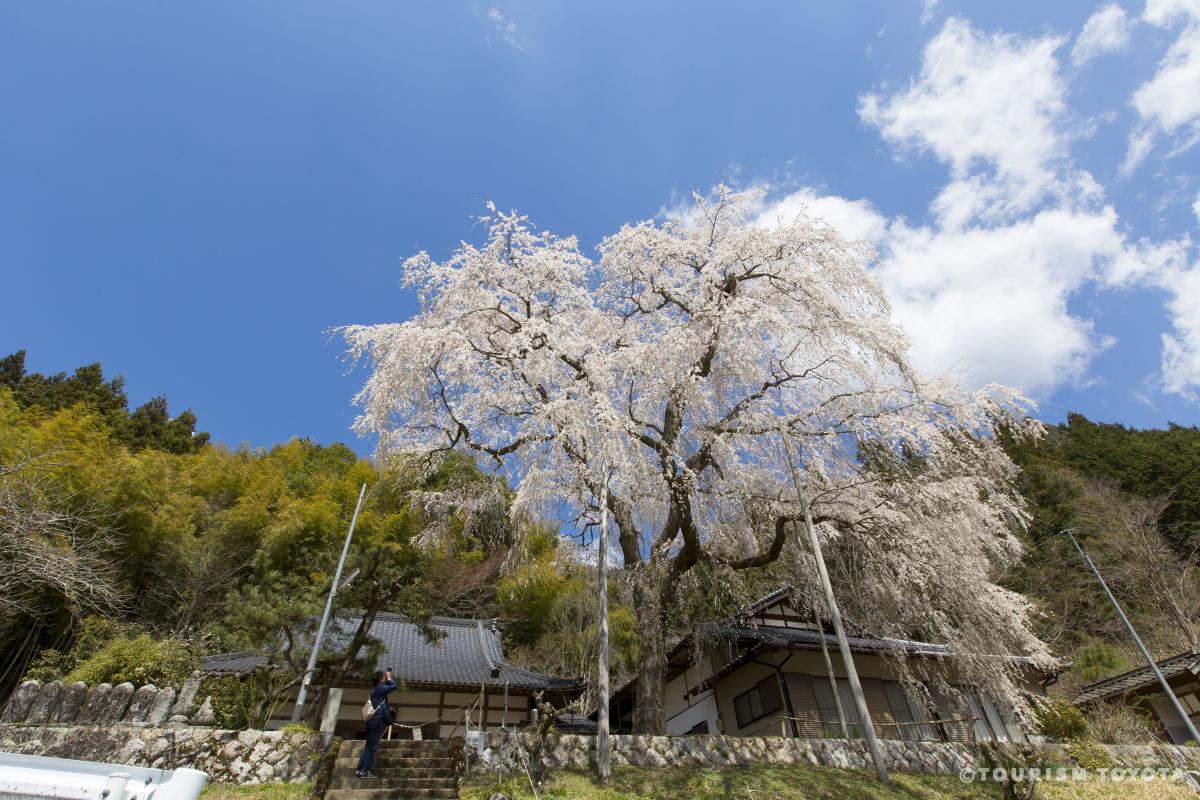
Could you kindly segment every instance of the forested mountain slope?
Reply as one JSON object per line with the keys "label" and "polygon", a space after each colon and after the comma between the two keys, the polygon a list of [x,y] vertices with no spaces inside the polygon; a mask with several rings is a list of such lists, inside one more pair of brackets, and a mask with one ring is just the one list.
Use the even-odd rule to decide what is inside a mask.
{"label": "forested mountain slope", "polygon": [[[418,619],[433,614],[502,618],[517,658],[574,674],[595,659],[587,653],[595,626],[592,570],[569,556],[554,530],[530,520],[515,525],[509,518],[510,491],[501,479],[480,472],[470,459],[453,455],[431,464],[410,459],[378,466],[341,444],[323,446],[298,438],[265,450],[209,445],[190,411],[171,419],[162,397],[130,413],[120,378],[106,380],[98,364],[50,377],[27,373],[21,352],[0,362],[0,698],[23,674],[48,679],[175,682],[207,652],[247,648],[266,653],[278,664],[296,667],[308,651],[280,640],[280,630],[300,643],[315,625],[361,484],[369,487],[346,572],[357,576],[339,596],[339,607],[367,619],[380,610],[403,611]],[[365,639],[349,653],[327,653],[322,673],[336,676],[370,653]],[[630,617],[618,607],[613,627],[618,653]]]}
{"label": "forested mountain slope", "polygon": [[1200,429],[1173,425],[1165,429],[1138,430],[1117,424],[1098,424],[1072,413],[1064,424],[1050,427],[1037,443],[1007,444],[1010,454],[1022,468],[1021,485],[1033,518],[1026,539],[1028,550],[1020,568],[1007,583],[1035,600],[1042,611],[1041,633],[1059,655],[1074,660],[1077,666],[1065,681],[1068,687],[1079,681],[1090,681],[1130,666],[1135,659],[1133,646],[1106,598],[1060,530],[1073,528],[1153,651],[1160,657],[1200,644],[1200,576],[1197,549],[1200,544]]}
{"label": "forested mountain slope", "polygon": [[[264,450],[210,445],[190,410],[172,418],[162,397],[130,412],[121,379],[106,379],[98,364],[50,377],[25,372],[23,352],[0,360],[0,698],[19,677],[172,682],[191,669],[204,653],[243,648],[268,653],[278,664],[298,665],[307,651],[282,646],[280,630],[302,639],[319,613],[361,483],[370,487],[347,570],[359,574],[340,597],[340,607],[366,618],[380,610],[501,618],[514,662],[570,677],[591,675],[596,661],[595,572],[573,542],[538,520],[511,521],[509,487],[465,458],[377,465],[341,445],[322,446],[300,438]],[[1032,515],[1025,558],[1004,582],[1036,601],[1040,635],[1076,666],[1062,681],[1062,691],[1132,665],[1132,646],[1100,590],[1059,531],[1074,527],[1154,650],[1162,657],[1198,643],[1200,588],[1196,549],[1200,539],[1200,429],[1180,427],[1141,431],[1071,416],[1037,442],[1005,443],[1023,470],[1020,481]],[[675,635],[698,619],[711,619],[786,581],[811,590],[789,555],[732,591],[717,574],[699,570],[678,588],[689,599]],[[636,650],[635,624],[616,574],[613,579],[612,633],[617,677],[632,672]],[[827,553],[835,580],[853,608],[854,561],[833,544]],[[370,652],[364,640],[350,653],[327,653],[323,674],[334,677]],[[241,720],[264,711],[238,697]]]}

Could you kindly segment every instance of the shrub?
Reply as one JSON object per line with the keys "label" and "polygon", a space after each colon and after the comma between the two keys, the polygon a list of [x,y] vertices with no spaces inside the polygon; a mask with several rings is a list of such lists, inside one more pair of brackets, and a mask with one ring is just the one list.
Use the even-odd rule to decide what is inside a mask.
{"label": "shrub", "polygon": [[114,640],[133,637],[142,632],[136,626],[126,623],[120,623],[101,616],[88,616],[81,621],[73,643],[67,650],[47,649],[42,651],[32,663],[25,676],[27,680],[37,680],[43,683],[56,680],[66,682],[70,674],[80,663],[89,659]]}
{"label": "shrub", "polygon": [[257,699],[255,689],[252,682],[234,677],[215,677],[206,679],[202,682],[199,695],[211,697],[214,714],[214,724],[219,728],[233,730],[242,730],[250,727],[255,711]]}
{"label": "shrub", "polygon": [[1090,770],[1109,768],[1113,766],[1112,760],[1104,746],[1093,739],[1083,738],[1078,738],[1067,741],[1067,749],[1070,756],[1080,767]]}
{"label": "shrub", "polygon": [[1088,709],[1087,716],[1089,726],[1098,741],[1113,744],[1154,744],[1157,740],[1153,732],[1156,724],[1149,710],[1119,702],[1098,703]]}
{"label": "shrub", "polygon": [[1127,670],[1132,666],[1115,647],[1102,641],[1094,641],[1077,648],[1073,655],[1073,671],[1078,674],[1084,683],[1091,683]]}
{"label": "shrub", "polygon": [[68,653],[64,653],[50,647],[40,652],[34,660],[24,676],[24,680],[35,680],[42,684],[57,680],[62,680],[73,667],[75,662]]}
{"label": "shrub", "polygon": [[89,657],[79,662],[66,677],[68,682],[81,681],[91,686],[103,683],[116,684],[126,682],[139,686],[151,683],[161,686],[178,686],[197,665],[198,659],[187,642],[175,639],[154,640],[149,634],[142,634],[132,638],[118,638],[110,640]]}
{"label": "shrub", "polygon": [[1090,735],[1087,719],[1077,707],[1062,698],[1047,698],[1037,705],[1036,713],[1042,734],[1053,739],[1066,740],[1084,738]]}

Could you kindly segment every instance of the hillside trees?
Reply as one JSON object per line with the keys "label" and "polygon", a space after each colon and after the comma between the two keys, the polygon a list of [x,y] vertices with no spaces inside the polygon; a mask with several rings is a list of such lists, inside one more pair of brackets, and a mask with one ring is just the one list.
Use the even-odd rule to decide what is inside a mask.
{"label": "hillside trees", "polygon": [[[0,697],[30,666],[41,679],[65,678],[82,665],[93,674],[141,674],[113,661],[131,654],[172,653],[163,669],[212,651],[254,645],[271,657],[279,653],[279,632],[286,623],[302,640],[317,618],[361,483],[371,486],[348,571],[360,571],[342,597],[346,614],[405,610],[417,616],[468,610],[485,617],[499,612],[496,584],[516,534],[507,510],[511,496],[503,481],[480,472],[469,457],[457,456],[415,466],[396,458],[379,468],[342,445],[323,446],[301,438],[261,451],[208,445],[182,453],[149,446],[135,450],[114,431],[104,405],[87,398],[53,411],[38,403],[19,404],[10,388],[0,387],[0,613]],[[350,648],[353,625],[339,647],[330,647],[319,680],[349,668],[366,650],[361,639]],[[470,585],[449,586],[442,576],[476,575]],[[95,644],[101,639],[115,644],[106,655]]]}
{"label": "hillside trees", "polygon": [[1194,532],[1200,524],[1196,506],[1200,475],[1200,429],[1172,425],[1164,430],[1138,430],[1119,425],[1094,423],[1077,414],[1070,414],[1065,424],[1051,427],[1041,441],[1006,441],[1005,447],[1021,467],[1020,486],[1030,504],[1033,524],[1028,529],[1029,554],[1007,579],[1009,586],[1030,596],[1043,612],[1038,619],[1040,633],[1062,655],[1071,657],[1076,667],[1061,683],[1067,689],[1131,668],[1138,657],[1104,595],[1079,560],[1074,548],[1058,532],[1073,528],[1154,653],[1161,658],[1195,646],[1200,619],[1200,568]]}
{"label": "hillside trees", "polygon": [[507,471],[517,486],[516,508],[543,517],[558,509],[576,519],[585,537],[595,517],[604,473],[613,476],[608,501],[638,620],[636,732],[662,732],[666,636],[680,621],[679,587],[698,568],[729,582],[778,559],[801,512],[780,459],[780,436],[788,436],[798,450],[813,514],[827,539],[855,542],[863,579],[885,632],[915,632],[945,641],[961,653],[964,670],[1009,699],[1015,695],[986,654],[1011,651],[1046,660],[1046,650],[1030,632],[1024,600],[994,583],[995,574],[1020,555],[1010,531],[1023,520],[1013,465],[991,435],[1002,422],[1020,426],[1019,398],[998,387],[968,394],[949,380],[925,381],[908,363],[904,335],[890,324],[888,303],[863,266],[870,255],[823,225],[802,219],[767,228],[749,224],[755,198],[721,188],[684,220],[628,225],[601,243],[597,262],[583,255],[576,240],[536,231],[525,217],[490,210],[484,246],[463,245],[444,263],[419,253],[405,264],[405,282],[421,296],[421,311],[406,323],[344,328],[351,356],[367,359],[373,369],[361,394],[360,432],[379,435],[382,452],[413,449],[468,452]]}
{"label": "hillside trees", "polygon": [[25,366],[26,352],[22,350],[0,359],[0,387],[7,387],[18,406],[24,408],[34,406],[51,413],[80,404],[85,405],[101,417],[113,437],[135,451],[152,448],[174,453],[195,453],[208,442],[209,434],[196,431],[197,417],[189,408],[172,419],[169,414],[166,396],[154,397],[133,411],[129,411],[123,376],[105,380],[100,363],[95,363],[77,368],[72,375],[61,373],[50,375],[27,372]]}

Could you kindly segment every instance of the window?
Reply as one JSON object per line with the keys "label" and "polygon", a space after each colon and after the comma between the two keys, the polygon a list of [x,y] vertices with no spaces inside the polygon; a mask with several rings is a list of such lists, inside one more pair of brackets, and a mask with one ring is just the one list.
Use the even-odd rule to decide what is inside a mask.
{"label": "window", "polygon": [[893,719],[895,720],[900,738],[906,740],[920,740],[919,726],[912,724],[917,720],[901,687],[897,682],[885,681],[883,685]]}
{"label": "window", "polygon": [[980,698],[970,689],[966,687],[958,687],[967,706],[969,713],[965,715],[973,718],[974,737],[978,741],[989,741],[994,738],[992,731],[989,727],[989,716],[980,702]]}
{"label": "window", "polygon": [[706,735],[710,733],[708,721],[706,720],[698,723],[688,730],[684,735]]}
{"label": "window", "polygon": [[733,703],[737,724],[740,729],[755,721],[778,711],[782,708],[782,700],[777,678],[773,675],[760,681],[756,686],[734,698]]}
{"label": "window", "polygon": [[[816,676],[811,683],[816,697],[825,737],[843,738],[836,702],[828,678]],[[837,679],[838,693],[850,738],[857,738],[861,736],[861,721],[847,679]]]}

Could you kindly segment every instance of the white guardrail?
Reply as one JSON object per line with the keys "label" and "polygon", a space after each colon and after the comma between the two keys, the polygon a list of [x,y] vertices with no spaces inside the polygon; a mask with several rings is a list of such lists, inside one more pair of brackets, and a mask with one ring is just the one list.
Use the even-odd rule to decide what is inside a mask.
{"label": "white guardrail", "polygon": [[167,770],[37,756],[0,753],[0,798],[19,798],[23,800],[43,800],[50,797],[59,800],[197,800],[207,778],[206,772],[185,768]]}

